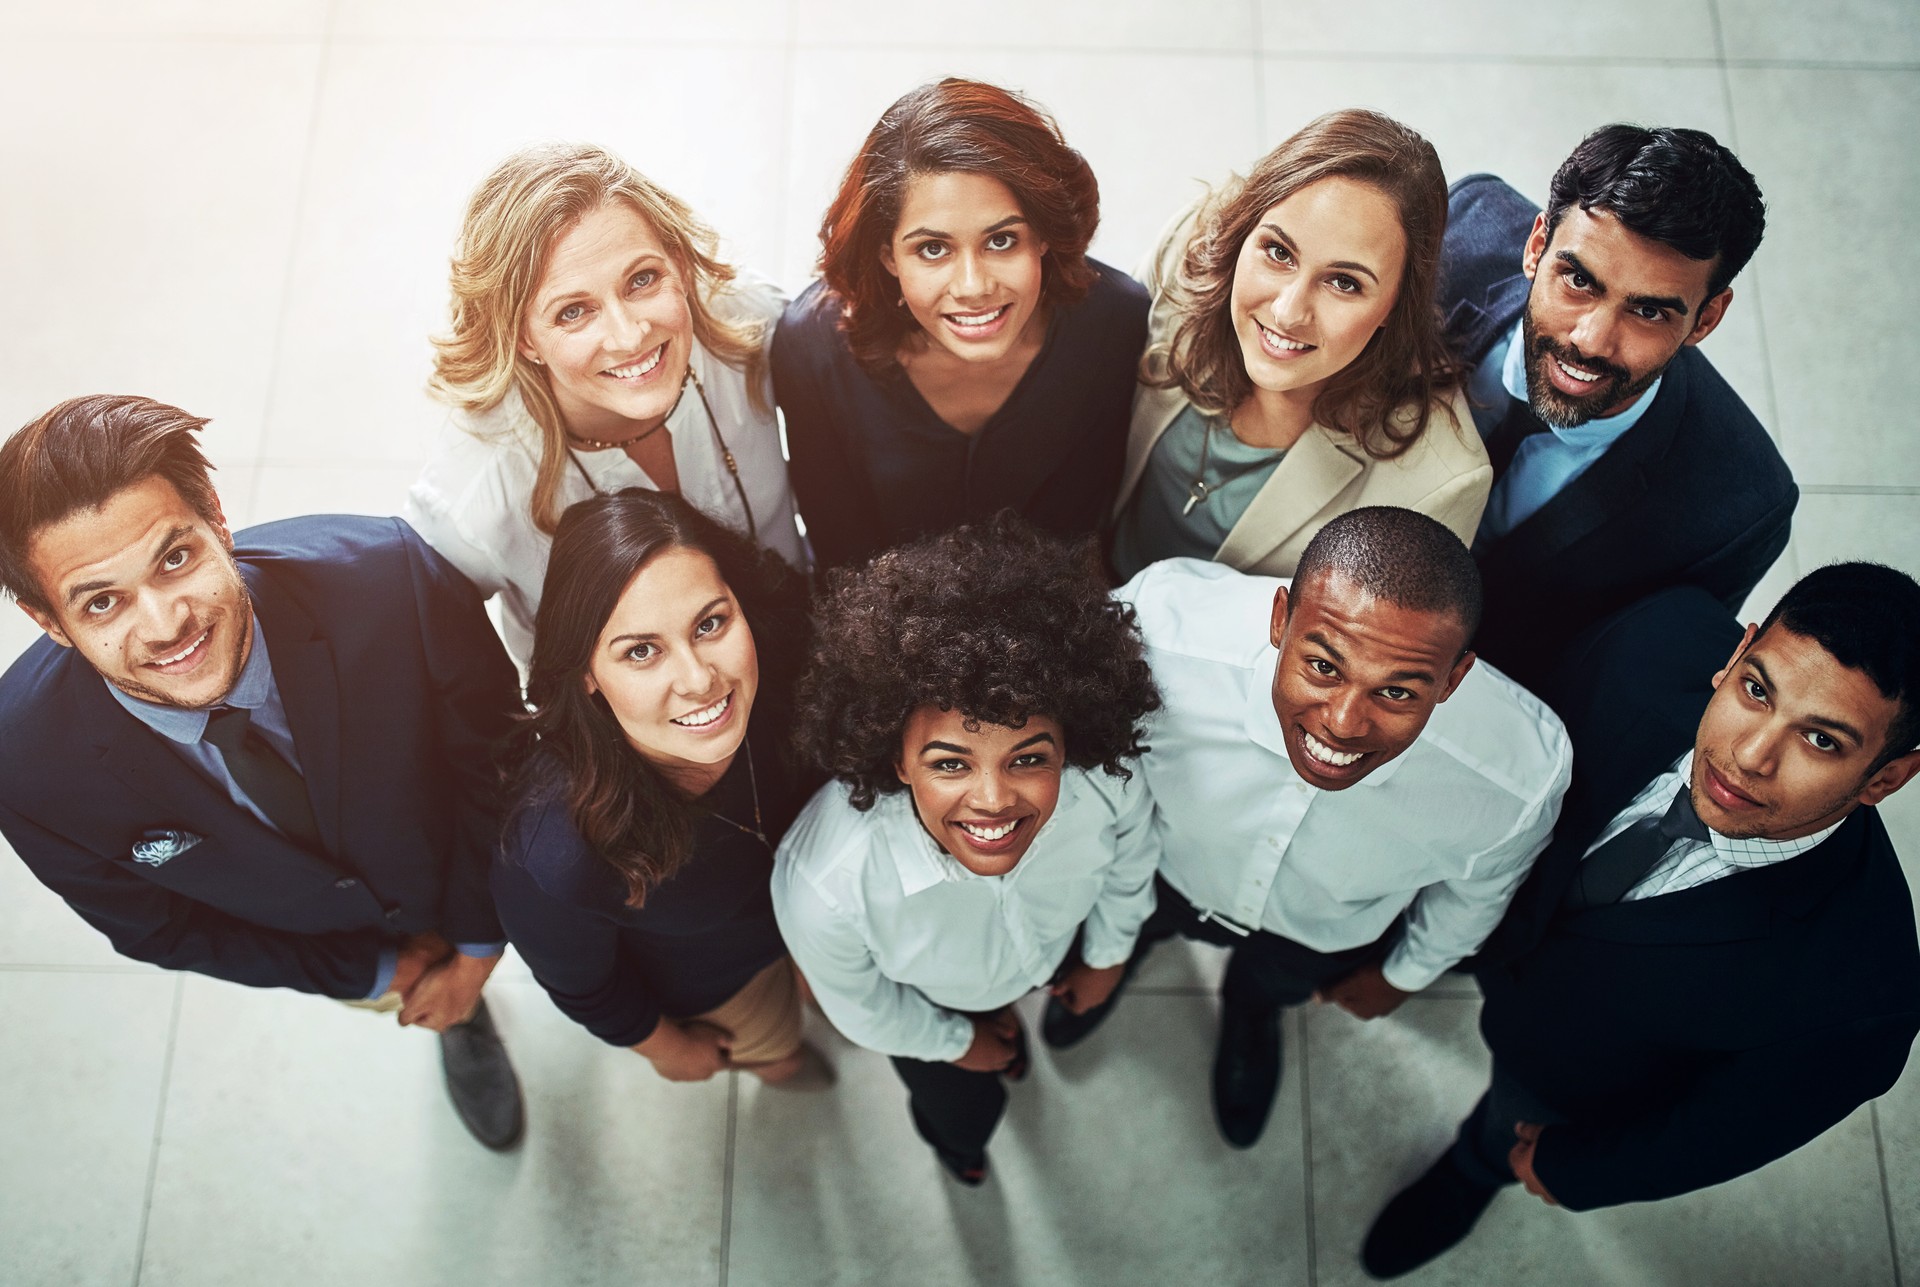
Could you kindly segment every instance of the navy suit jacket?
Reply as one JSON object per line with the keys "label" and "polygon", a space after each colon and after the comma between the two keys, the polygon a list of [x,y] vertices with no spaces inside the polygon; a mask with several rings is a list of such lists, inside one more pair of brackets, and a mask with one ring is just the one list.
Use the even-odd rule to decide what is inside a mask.
{"label": "navy suit jacket", "polygon": [[[37,877],[131,958],[257,986],[281,986],[342,998],[364,997],[374,985],[383,948],[408,935],[435,930],[454,942],[502,940],[488,886],[489,861],[498,839],[499,795],[493,752],[518,706],[516,677],[471,585],[399,519],[323,516],[272,522],[237,534],[235,552],[260,622],[325,851],[308,851],[255,819],[113,698],[99,674],[76,652],[41,638],[0,679],[0,830]],[[146,843],[165,831],[200,838],[158,864],[173,846]]]}
{"label": "navy suit jacket", "polygon": [[[1528,687],[1537,687],[1573,638],[1615,612],[1667,586],[1698,585],[1734,612],[1786,546],[1798,490],[1770,436],[1697,347],[1684,347],[1666,369],[1660,389],[1644,414],[1599,460],[1511,532],[1474,550],[1485,582],[1485,613],[1475,646],[1480,654]],[[1452,185],[1443,251],[1441,301],[1449,341],[1470,365],[1477,365],[1496,341],[1512,332],[1524,309],[1531,283],[1520,270],[1524,247],[1539,209],[1492,175],[1472,175]]]}
{"label": "navy suit jacket", "polygon": [[1575,773],[1554,836],[1481,957],[1482,1031],[1499,1068],[1568,1120],[1547,1128],[1536,1150],[1535,1169],[1548,1191],[1572,1210],[1667,1197],[1732,1179],[1795,1150],[1895,1084],[1920,1026],[1920,950],[1909,888],[1885,828],[1874,808],[1856,808],[1827,840],[1798,857],[1658,897],[1563,913],[1558,906],[1586,850],[1633,797],[1691,746],[1716,673],[1740,641],[1740,627],[1714,599],[1694,587],[1664,592],[1620,614],[1575,646],[1549,687],[1575,748]]}

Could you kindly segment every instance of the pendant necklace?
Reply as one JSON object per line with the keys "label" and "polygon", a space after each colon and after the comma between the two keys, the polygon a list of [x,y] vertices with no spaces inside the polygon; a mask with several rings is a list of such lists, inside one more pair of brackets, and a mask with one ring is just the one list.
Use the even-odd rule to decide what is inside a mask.
{"label": "pendant necklace", "polygon": [[1189,497],[1182,511],[1182,517],[1189,515],[1196,504],[1204,503],[1209,499],[1213,489],[1205,480],[1210,453],[1211,436],[1214,428],[1213,418],[1209,416],[1205,421],[1205,427],[1203,433],[1203,446],[1198,469],[1189,489]]}
{"label": "pendant necklace", "polygon": [[743,739],[742,751],[747,760],[754,815],[754,826],[750,828],[714,810],[711,816],[756,839],[771,851],[773,847],[765,834],[757,788],[757,774],[751,751],[750,740]]}

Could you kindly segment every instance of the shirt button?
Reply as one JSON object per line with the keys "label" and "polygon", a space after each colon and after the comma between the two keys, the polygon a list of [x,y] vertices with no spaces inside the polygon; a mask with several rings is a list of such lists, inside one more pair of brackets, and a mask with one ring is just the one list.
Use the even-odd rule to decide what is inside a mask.
{"label": "shirt button", "polygon": [[385,918],[390,921],[397,920],[401,913],[401,908],[397,906],[385,908],[383,913]]}
{"label": "shirt button", "polygon": [[344,878],[337,880],[334,884],[335,889],[346,890],[351,889],[357,886],[358,882],[352,878]]}

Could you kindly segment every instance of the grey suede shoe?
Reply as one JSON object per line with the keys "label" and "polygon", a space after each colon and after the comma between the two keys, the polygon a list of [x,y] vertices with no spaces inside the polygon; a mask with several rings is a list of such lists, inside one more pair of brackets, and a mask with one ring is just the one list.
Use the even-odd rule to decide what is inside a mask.
{"label": "grey suede shoe", "polygon": [[483,998],[468,1021],[451,1027],[441,1034],[441,1050],[447,1088],[454,1107],[471,1134],[487,1148],[500,1152],[517,1144],[524,1133],[524,1108],[519,1083]]}

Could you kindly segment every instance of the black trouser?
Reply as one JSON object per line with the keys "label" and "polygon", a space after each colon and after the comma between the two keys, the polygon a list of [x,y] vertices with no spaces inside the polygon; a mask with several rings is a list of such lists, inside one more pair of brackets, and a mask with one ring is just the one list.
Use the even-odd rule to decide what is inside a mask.
{"label": "black trouser", "polygon": [[1137,953],[1175,934],[1232,949],[1222,989],[1222,1006],[1231,1009],[1274,1010],[1306,1001],[1319,987],[1339,979],[1382,952],[1381,942],[1335,952],[1320,952],[1285,937],[1256,929],[1243,936],[1214,920],[1202,920],[1199,911],[1177,890],[1156,874],[1156,909],[1142,930]]}
{"label": "black trouser", "polygon": [[958,1159],[964,1165],[981,1165],[986,1146],[1006,1106],[1008,1095],[1001,1073],[971,1071],[952,1064],[895,1056],[890,1059],[900,1079],[908,1087],[910,1112],[918,1133],[937,1150]]}
{"label": "black trouser", "polygon": [[1496,1059],[1490,1085],[1461,1126],[1451,1152],[1457,1165],[1471,1180],[1489,1187],[1516,1182],[1508,1158],[1518,1140],[1513,1127],[1519,1120],[1547,1126],[1566,1119],[1544,1106],[1528,1091],[1506,1074]]}

